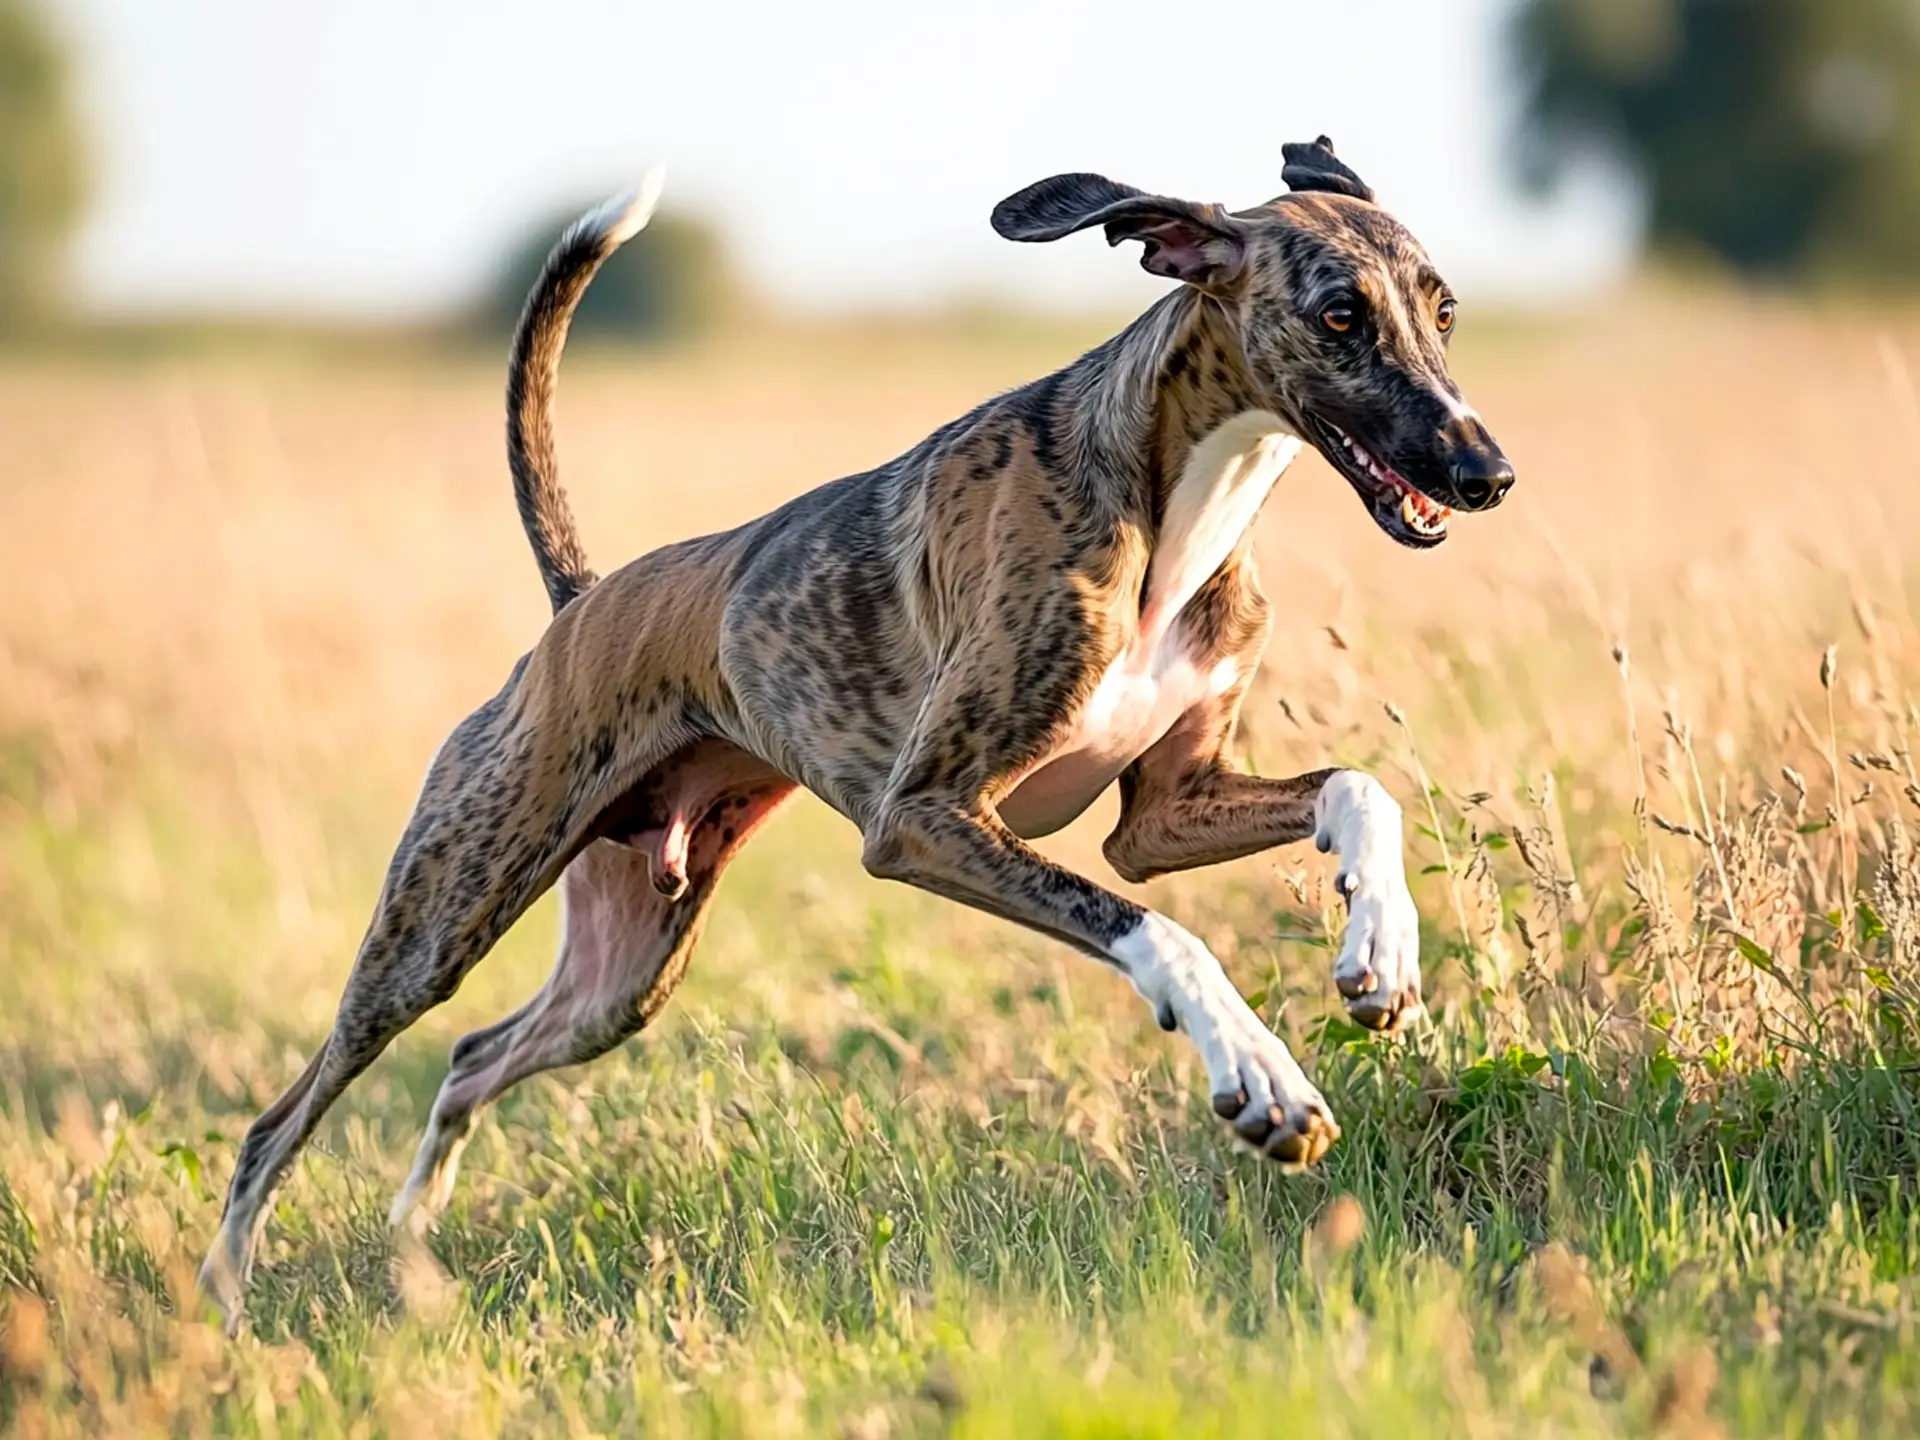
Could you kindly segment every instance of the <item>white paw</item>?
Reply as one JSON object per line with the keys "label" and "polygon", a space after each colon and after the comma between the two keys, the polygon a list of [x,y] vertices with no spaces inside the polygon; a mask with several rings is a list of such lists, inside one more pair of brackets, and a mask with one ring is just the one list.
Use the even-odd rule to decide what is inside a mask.
{"label": "white paw", "polygon": [[1335,884],[1348,905],[1349,921],[1333,975],[1352,1019],[1373,1030],[1397,1030],[1422,1012],[1418,916],[1405,880],[1401,816],[1398,806],[1376,781],[1356,771],[1342,770],[1330,775],[1316,800],[1316,843],[1323,852],[1334,850],[1342,860]]}
{"label": "white paw", "polygon": [[201,1292],[212,1304],[221,1319],[224,1331],[229,1338],[235,1336],[244,1318],[245,1259],[237,1259],[232,1236],[224,1224],[198,1274],[198,1284]]}
{"label": "white paw", "polygon": [[1213,1091],[1212,1102],[1215,1113],[1228,1122],[1239,1139],[1291,1172],[1318,1162],[1341,1133],[1319,1091],[1311,1084],[1288,1049],[1250,1010],[1243,1020],[1225,1027],[1217,1042],[1218,1055],[1206,1055]]}
{"label": "white paw", "polygon": [[1319,1091],[1311,1083],[1282,1040],[1271,1032],[1232,986],[1215,958],[1196,937],[1168,919],[1148,911],[1139,927],[1115,943],[1111,952],[1167,1029],[1179,1029],[1192,1040],[1208,1072],[1213,1108],[1241,1140],[1289,1170],[1311,1165],[1323,1155],[1340,1134]]}
{"label": "white paw", "polygon": [[1336,880],[1348,901],[1348,922],[1333,976],[1351,1017],[1369,1030],[1399,1030],[1423,1012],[1419,958],[1419,916],[1403,876],[1396,872],[1386,877],[1357,877],[1344,873]]}

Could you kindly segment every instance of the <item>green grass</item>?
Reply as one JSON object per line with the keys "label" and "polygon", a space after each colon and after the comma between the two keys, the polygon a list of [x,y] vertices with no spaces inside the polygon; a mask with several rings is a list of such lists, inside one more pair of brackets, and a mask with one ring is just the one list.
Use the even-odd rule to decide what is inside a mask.
{"label": "green grass", "polygon": [[[1230,1144],[1189,1047],[1160,1031],[1117,975],[1007,926],[862,874],[851,829],[806,800],[773,822],[728,875],[687,983],[652,1031],[596,1065],[524,1084],[481,1121],[450,1211],[421,1249],[385,1229],[455,1037],[518,1006],[545,977],[556,917],[545,903],[343,1098],[276,1201],[240,1338],[207,1321],[192,1288],[242,1132],[321,1040],[425,759],[464,706],[489,693],[545,617],[499,477],[497,375],[475,363],[18,365],[0,379],[0,428],[24,460],[0,479],[0,1432],[26,1436],[829,1435],[1906,1435],[1920,1430],[1920,855],[1920,589],[1913,496],[1913,319],[1658,303],[1459,350],[1462,373],[1527,477],[1500,515],[1416,563],[1389,553],[1337,479],[1309,462],[1261,521],[1277,630],[1242,748],[1264,774],[1352,763],[1378,775],[1405,805],[1432,1027],[1390,1044],[1343,1025],[1328,963],[1340,922],[1327,860],[1305,846],[1155,883],[1146,896],[1205,940],[1325,1089],[1345,1133],[1314,1173],[1284,1178]],[[632,364],[586,356],[566,379],[562,451],[597,559],[732,522],[901,444],[1060,356],[877,326]],[[1050,851],[1101,877],[1098,816]]]}
{"label": "green grass", "polygon": [[[1287,1179],[1230,1147],[1183,1047],[1157,1033],[1115,979],[987,922],[953,923],[933,901],[851,882],[845,828],[814,810],[784,820],[730,879],[698,973],[656,1032],[594,1067],[523,1086],[481,1125],[453,1207],[423,1253],[396,1249],[383,1224],[454,1033],[491,1012],[469,996],[404,1039],[350,1096],[279,1201],[250,1299],[250,1333],[230,1347],[196,1315],[184,1270],[209,1235],[237,1135],[319,1032],[274,1004],[277,977],[236,966],[238,937],[273,933],[280,903],[256,848],[178,833],[179,810],[158,805],[12,833],[7,1016],[0,1038],[0,1283],[15,1290],[11,1335],[46,1307],[47,1343],[9,1339],[0,1417],[92,1433],[478,1433],[1551,1434],[1903,1432],[1920,1397],[1912,1346],[1920,1246],[1920,1094],[1910,1065],[1859,1052],[1679,1061],[1663,1047],[1622,1047],[1563,991],[1548,1044],[1501,1043],[1507,1024],[1429,937],[1442,1018],[1408,1043],[1377,1042],[1326,1015],[1325,952],[1292,936],[1312,920],[1231,897],[1243,984],[1267,969],[1265,1011],[1302,1033],[1345,1134],[1319,1171]],[[489,963],[499,997],[535,983],[553,917],[543,909]],[[116,825],[168,839],[159,886],[110,862]],[[372,886],[374,826],[335,898]],[[223,1062],[216,1026],[243,1037]],[[92,918],[70,927],[52,897]]]}

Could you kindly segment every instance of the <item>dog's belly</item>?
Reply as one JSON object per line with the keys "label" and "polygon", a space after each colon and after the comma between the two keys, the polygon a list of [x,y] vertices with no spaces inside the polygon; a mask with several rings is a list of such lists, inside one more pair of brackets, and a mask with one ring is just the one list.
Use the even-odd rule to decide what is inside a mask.
{"label": "dog's belly", "polygon": [[1206,670],[1172,637],[1157,653],[1128,653],[1111,664],[1071,728],[1048,756],[1030,770],[998,807],[1000,817],[1016,834],[1029,839],[1051,834],[1077,818],[1129,765],[1166,734],[1186,710],[1230,687],[1237,670],[1231,659]]}

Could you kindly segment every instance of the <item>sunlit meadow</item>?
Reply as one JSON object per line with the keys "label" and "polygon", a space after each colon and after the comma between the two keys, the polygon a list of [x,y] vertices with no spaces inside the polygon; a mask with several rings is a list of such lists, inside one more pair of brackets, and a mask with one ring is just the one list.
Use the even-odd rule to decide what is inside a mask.
{"label": "sunlit meadow", "polygon": [[[1456,371],[1520,468],[1515,495],[1429,556],[1394,549],[1317,459],[1295,466],[1261,519],[1261,568],[1279,620],[1242,749],[1264,774],[1351,763],[1376,772],[1407,806],[1432,1026],[1387,1043],[1345,1025],[1327,972],[1340,924],[1327,862],[1304,846],[1157,883],[1142,893],[1205,937],[1327,1090],[1345,1135],[1316,1173],[1284,1179],[1229,1145],[1189,1050],[1159,1032],[1122,981],[1053,944],[862,874],[852,829],[811,799],[785,813],[731,871],[689,979],[656,1028],[595,1066],[526,1083],[481,1123],[451,1212],[423,1245],[396,1245],[384,1225],[454,1037],[520,1004],[546,973],[556,920],[545,904],[348,1095],[279,1197],[242,1337],[225,1341],[190,1290],[241,1131],[323,1037],[388,852],[435,744],[538,636],[546,606],[506,491],[494,359],[264,350],[180,358],[0,361],[0,1427],[22,1435],[1021,1434],[1529,1435],[1910,1433],[1920,1422],[1920,781],[1912,751],[1920,728],[1920,319],[1651,292],[1546,326],[1464,321]],[[884,459],[986,394],[1058,364],[1100,332],[959,325],[757,332],[658,357],[576,354],[561,383],[562,463],[598,564],[742,520],[810,484]],[[1096,875],[1111,800],[1046,848]]]}

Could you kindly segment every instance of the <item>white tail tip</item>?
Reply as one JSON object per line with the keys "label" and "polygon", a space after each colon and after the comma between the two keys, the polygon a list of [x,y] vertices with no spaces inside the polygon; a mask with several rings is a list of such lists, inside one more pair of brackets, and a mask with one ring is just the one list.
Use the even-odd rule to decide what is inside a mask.
{"label": "white tail tip", "polygon": [[665,167],[656,165],[647,172],[636,188],[613,197],[591,212],[585,221],[591,228],[601,232],[609,243],[616,246],[622,244],[643,229],[652,217],[664,185]]}

